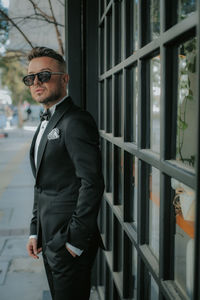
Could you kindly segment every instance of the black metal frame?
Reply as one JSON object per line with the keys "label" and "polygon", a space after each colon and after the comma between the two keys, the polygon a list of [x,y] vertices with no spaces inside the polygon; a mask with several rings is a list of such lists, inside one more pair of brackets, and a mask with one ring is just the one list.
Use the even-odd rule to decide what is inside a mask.
{"label": "black metal frame", "polygon": [[[125,18],[126,8],[129,7],[128,0],[99,0],[99,116],[99,125],[102,144],[103,167],[106,185],[109,189],[105,191],[100,220],[100,225],[102,229],[102,235],[108,250],[101,253],[98,262],[99,275],[98,280],[98,288],[101,299],[109,300],[133,298],[128,281],[130,277],[130,245],[136,249],[138,255],[137,278],[137,300],[149,300],[148,280],[151,273],[159,288],[159,299],[190,299],[178,289],[173,282],[174,252],[174,232],[175,220],[171,202],[172,197],[171,192],[170,178],[172,177],[182,182],[195,190],[197,200],[200,195],[199,175],[200,165],[199,155],[200,151],[200,107],[199,100],[197,113],[198,127],[197,141],[198,140],[196,169],[194,173],[179,167],[171,160],[174,156],[174,144],[176,129],[175,119],[176,115],[176,94],[177,78],[173,75],[177,69],[177,63],[175,58],[177,51],[177,46],[192,37],[197,35],[197,53],[200,53],[200,5],[198,0],[196,11],[181,22],[176,22],[176,15],[177,1],[171,0],[160,0],[160,35],[157,39],[150,41],[149,34],[147,30],[149,20],[147,10],[149,1],[143,0],[138,1],[139,30],[138,43],[138,49],[130,55],[126,48],[130,46],[125,33],[131,19]],[[156,53],[160,53],[162,69],[162,99],[160,128],[161,132],[160,155],[153,153],[149,148],[148,117],[149,113],[147,102],[149,100],[148,61]],[[138,158],[138,189],[138,218],[137,227],[132,226],[127,214],[129,207],[125,199],[129,196],[122,197],[121,205],[116,205],[117,186],[115,186],[119,160],[116,161],[116,149],[120,149],[122,165],[127,166],[127,152]],[[148,240],[147,230],[148,226],[148,209],[147,196],[143,186],[148,185],[148,165],[157,168],[160,172],[160,238],[159,263],[147,246]],[[125,102],[127,91],[127,70],[134,67],[138,67],[138,87],[139,91],[138,104],[138,143],[132,142],[129,135],[124,134],[127,128],[127,119],[130,120],[130,115],[126,115],[127,107]],[[200,299],[200,218],[200,202],[196,200],[195,243],[195,276],[193,300]],[[119,237],[116,231],[120,228],[122,232],[121,242],[122,246],[122,254],[116,250],[119,246]],[[197,77],[200,82],[200,63],[198,54],[197,71]],[[122,182],[122,192],[127,191],[125,178]],[[117,268],[120,254],[123,262],[122,267]],[[124,179],[129,172],[125,166]],[[199,83],[198,85],[198,99],[200,99]],[[118,115],[121,109],[121,121]],[[101,272],[104,264],[104,273]]]}

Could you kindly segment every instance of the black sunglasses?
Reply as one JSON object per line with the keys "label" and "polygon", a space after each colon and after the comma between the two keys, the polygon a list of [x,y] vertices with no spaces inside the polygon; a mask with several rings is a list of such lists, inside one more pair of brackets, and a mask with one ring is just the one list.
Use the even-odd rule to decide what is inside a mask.
{"label": "black sunglasses", "polygon": [[47,82],[51,79],[51,75],[57,75],[66,74],[62,72],[55,72],[43,71],[38,73],[28,75],[23,78],[23,81],[26,86],[32,86],[34,83],[35,78],[37,75],[38,80],[43,83],[46,82]]}

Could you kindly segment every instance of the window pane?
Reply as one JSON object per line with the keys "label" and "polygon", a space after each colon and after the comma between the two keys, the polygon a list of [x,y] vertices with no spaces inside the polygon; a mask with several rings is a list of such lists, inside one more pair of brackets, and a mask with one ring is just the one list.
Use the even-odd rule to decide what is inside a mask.
{"label": "window pane", "polygon": [[114,189],[115,187],[114,204],[117,205],[122,205],[123,203],[122,195],[122,191],[123,173],[123,153],[122,151],[119,147],[115,147],[115,178]]}
{"label": "window pane", "polygon": [[152,58],[150,62],[150,148],[154,151],[159,153],[160,151],[160,109],[161,89],[161,69],[160,56],[155,56],[157,57]]}
{"label": "window pane", "polygon": [[187,293],[189,297],[192,297],[193,285],[194,280],[193,276],[194,264],[194,234],[195,196],[195,191],[184,184],[172,178],[171,184],[175,194],[173,201],[175,207],[176,219],[175,249],[175,263],[174,270],[175,276],[175,281],[179,287]]}
{"label": "window pane", "polygon": [[100,106],[99,104],[100,108],[100,129],[103,130],[104,130],[105,126],[104,121],[104,113],[105,115],[104,106],[104,81],[100,83]]}
{"label": "window pane", "polygon": [[114,217],[114,271],[119,273],[122,279],[123,266],[122,245],[123,244],[122,229],[120,224],[116,217]]}
{"label": "window pane", "polygon": [[189,15],[196,10],[196,0],[178,0],[178,17],[179,21],[184,19]]}
{"label": "window pane", "polygon": [[112,15],[110,14],[108,14],[106,18],[107,32],[107,42],[106,40],[107,50],[106,48],[107,52],[106,56],[107,62],[107,69],[108,71],[111,67],[112,63]]}
{"label": "window pane", "polygon": [[107,133],[111,133],[112,131],[112,80],[113,79],[109,78],[107,80],[107,96],[106,101],[107,105],[106,110],[107,108],[106,124],[106,131]]}
{"label": "window pane", "polygon": [[115,75],[115,83],[114,100],[114,121],[115,125],[113,129],[114,133],[114,136],[122,136],[122,98],[123,100],[122,93],[122,73],[119,73]]}
{"label": "window pane", "polygon": [[100,27],[100,72],[101,74],[104,73],[105,64],[104,59],[105,59],[104,56],[104,37],[105,33],[104,24]]}
{"label": "window pane", "polygon": [[159,291],[158,286],[155,281],[153,277],[151,275],[150,277],[150,299],[153,300],[158,300],[159,298]]}
{"label": "window pane", "polygon": [[118,64],[121,60],[121,56],[122,38],[122,19],[121,15],[122,11],[121,6],[122,8],[121,1],[120,3],[119,1],[114,3],[115,13],[114,36],[115,34],[115,64]]}
{"label": "window pane", "polygon": [[124,133],[125,141],[129,142],[133,142],[137,143],[138,135],[138,70],[137,66],[132,66],[131,68],[127,69],[126,76],[126,100],[125,107],[126,105],[125,111],[126,115],[125,116],[125,120]]}
{"label": "window pane", "polygon": [[134,156],[131,154],[127,152],[125,152],[125,169],[126,179],[124,183],[124,187],[125,203],[127,215],[126,218],[128,222],[132,222],[136,228],[137,224],[137,216],[138,186],[138,159]]}
{"label": "window pane", "polygon": [[112,168],[113,164],[112,155],[112,145],[111,143],[107,141],[106,144],[106,161],[107,159],[106,164],[106,191],[107,193],[111,193],[113,191],[112,182]]}
{"label": "window pane", "polygon": [[126,6],[126,15],[125,19],[126,25],[126,55],[127,57],[133,54],[138,48],[138,0],[126,0],[125,4]]}
{"label": "window pane", "polygon": [[159,217],[160,211],[159,213],[160,201],[160,171],[151,166],[151,170],[149,178],[149,190],[150,194],[149,205],[149,245],[152,251],[157,258],[159,257]]}
{"label": "window pane", "polygon": [[156,38],[160,35],[160,0],[151,0],[150,3],[150,27],[151,33],[150,31],[151,39],[152,40]]}
{"label": "window pane", "polygon": [[185,165],[189,166],[194,167],[195,161],[197,141],[196,136],[197,121],[196,118],[197,105],[196,84],[196,71],[195,67],[196,61],[196,37],[179,46],[178,75],[178,86],[177,121],[177,129],[176,152],[176,159]]}
{"label": "window pane", "polygon": [[113,231],[112,227],[113,221],[111,208],[110,208],[109,204],[106,203],[106,233],[105,231],[106,235],[106,245],[107,251],[111,251],[113,249],[112,240],[112,235],[113,237],[112,233]]}

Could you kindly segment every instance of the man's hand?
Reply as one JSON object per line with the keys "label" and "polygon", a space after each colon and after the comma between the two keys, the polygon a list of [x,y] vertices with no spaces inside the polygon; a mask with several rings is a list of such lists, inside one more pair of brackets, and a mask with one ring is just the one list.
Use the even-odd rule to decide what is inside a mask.
{"label": "man's hand", "polygon": [[35,259],[39,259],[39,256],[36,254],[39,254],[42,250],[42,248],[37,249],[37,239],[35,238],[30,238],[28,242],[26,247],[28,252],[29,256],[33,257]]}
{"label": "man's hand", "polygon": [[66,246],[67,252],[68,250],[70,254],[75,258],[77,255],[70,249]]}

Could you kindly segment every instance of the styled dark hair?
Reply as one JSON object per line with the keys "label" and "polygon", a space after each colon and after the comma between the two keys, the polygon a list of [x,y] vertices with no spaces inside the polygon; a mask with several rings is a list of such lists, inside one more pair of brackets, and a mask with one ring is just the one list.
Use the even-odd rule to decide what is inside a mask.
{"label": "styled dark hair", "polygon": [[66,63],[62,56],[58,53],[52,49],[45,47],[36,47],[31,50],[31,51],[28,55],[28,61],[30,62],[32,59],[40,57],[49,57],[55,59],[59,64],[63,72],[64,71],[65,73],[66,69]]}

